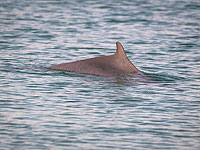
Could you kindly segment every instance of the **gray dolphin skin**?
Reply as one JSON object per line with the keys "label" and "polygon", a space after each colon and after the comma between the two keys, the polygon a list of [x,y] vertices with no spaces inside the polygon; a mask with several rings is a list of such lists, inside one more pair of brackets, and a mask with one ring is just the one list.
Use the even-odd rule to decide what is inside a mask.
{"label": "gray dolphin skin", "polygon": [[121,43],[120,42],[116,42],[116,53],[112,55],[102,56],[87,59],[83,60],[76,61],[74,62],[64,63],[48,67],[50,69],[63,71],[79,73],[80,74],[88,74],[100,76],[114,76],[130,74],[134,73],[138,73],[139,71],[132,63],[128,58]]}

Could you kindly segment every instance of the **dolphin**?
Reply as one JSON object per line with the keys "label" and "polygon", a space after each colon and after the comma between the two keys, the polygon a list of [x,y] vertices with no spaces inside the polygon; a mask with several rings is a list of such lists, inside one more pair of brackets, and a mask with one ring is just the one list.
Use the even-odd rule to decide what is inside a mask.
{"label": "dolphin", "polygon": [[63,71],[79,73],[80,74],[89,74],[99,76],[115,76],[132,74],[140,72],[128,58],[122,45],[120,42],[116,42],[116,51],[114,54],[110,55],[96,57],[83,60],[59,64],[48,67],[50,69]]}

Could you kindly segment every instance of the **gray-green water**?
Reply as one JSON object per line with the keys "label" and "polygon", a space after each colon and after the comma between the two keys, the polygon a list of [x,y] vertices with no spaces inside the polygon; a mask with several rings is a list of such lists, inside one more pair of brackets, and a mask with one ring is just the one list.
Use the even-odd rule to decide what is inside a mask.
{"label": "gray-green water", "polygon": [[[1,0],[0,5],[0,134],[0,150],[15,149],[19,150],[38,149],[71,149],[97,150],[108,149],[122,149],[126,150],[139,149],[200,149],[200,143],[200,47],[200,5],[199,0],[153,0],[117,1],[119,0],[85,1],[49,1]],[[40,67],[114,53],[116,41],[121,41],[131,61],[141,70],[158,81],[157,83],[148,83],[138,82],[130,78],[125,79],[105,78],[46,70]]]}

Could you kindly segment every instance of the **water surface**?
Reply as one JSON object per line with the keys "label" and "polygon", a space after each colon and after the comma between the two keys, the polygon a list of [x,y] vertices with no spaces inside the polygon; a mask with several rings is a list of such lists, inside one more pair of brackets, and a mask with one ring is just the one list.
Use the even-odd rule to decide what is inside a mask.
{"label": "water surface", "polygon": [[[166,1],[158,0],[152,1],[134,0],[116,1],[112,0],[104,1],[56,1],[40,1],[8,0],[1,2],[0,7],[0,89],[0,149],[85,149],[100,149],[124,149],[128,150],[137,149],[199,149],[200,133],[200,68],[200,27],[200,5],[198,0],[187,0]],[[129,58],[135,65],[147,75],[159,82],[153,83],[139,82],[133,78],[107,78],[63,72],[46,70],[41,68],[55,64],[115,53],[115,41],[119,41],[123,44]]]}

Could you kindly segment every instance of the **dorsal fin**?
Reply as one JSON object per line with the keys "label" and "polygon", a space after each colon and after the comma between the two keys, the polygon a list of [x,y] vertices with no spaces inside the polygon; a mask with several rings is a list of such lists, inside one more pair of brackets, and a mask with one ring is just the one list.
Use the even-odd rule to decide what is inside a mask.
{"label": "dorsal fin", "polygon": [[121,43],[120,42],[116,42],[116,48],[117,46],[116,53],[113,55],[116,56],[117,59],[121,61],[118,62],[118,66],[121,66],[119,65],[123,66],[123,69],[127,69],[127,72],[137,72],[139,71],[128,58],[124,49]]}
{"label": "dorsal fin", "polygon": [[124,49],[122,45],[118,40],[116,43],[116,51],[115,55],[117,55],[121,57],[126,57],[127,59],[127,56]]}
{"label": "dorsal fin", "polygon": [[67,71],[72,72],[80,73],[97,75],[102,76],[114,76],[123,74],[136,73],[140,71],[132,64],[132,63],[128,58],[121,43],[120,42],[116,42],[116,48],[117,46],[116,53],[114,54],[105,56],[101,56],[73,62],[65,63],[60,64],[49,67],[50,69]]}

